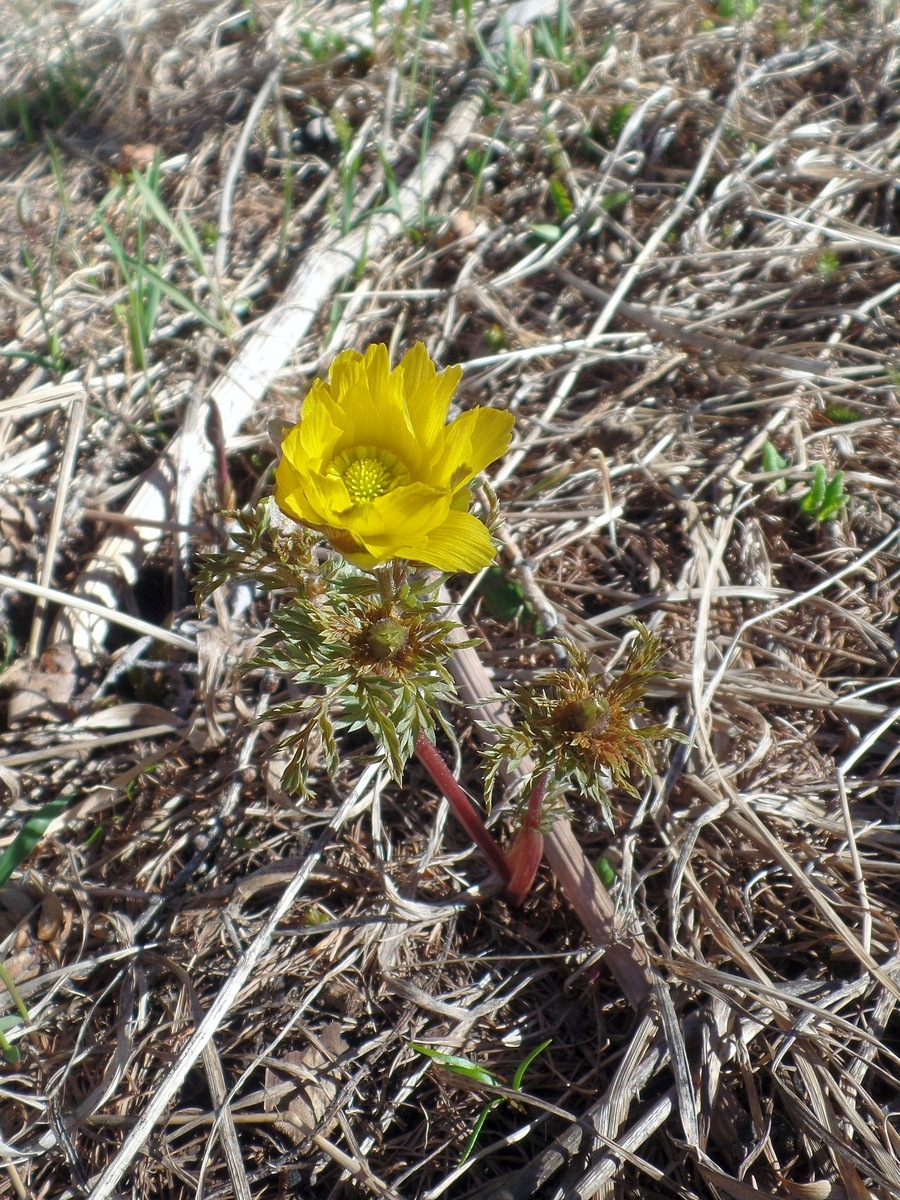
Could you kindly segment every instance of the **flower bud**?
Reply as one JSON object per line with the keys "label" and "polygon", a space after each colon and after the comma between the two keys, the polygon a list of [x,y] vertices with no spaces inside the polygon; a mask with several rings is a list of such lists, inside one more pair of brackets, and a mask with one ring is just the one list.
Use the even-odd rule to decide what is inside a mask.
{"label": "flower bud", "polygon": [[368,629],[365,635],[365,645],[376,661],[385,661],[394,657],[405,648],[408,642],[408,632],[405,626],[399,621],[389,616],[378,620]]}
{"label": "flower bud", "polygon": [[600,699],[592,697],[566,700],[558,706],[553,717],[553,722],[559,730],[569,733],[578,733],[589,734],[602,732],[608,722],[608,705]]}
{"label": "flower bud", "polygon": [[512,873],[506,888],[507,899],[512,907],[518,907],[524,902],[531,890],[543,853],[543,834],[531,824],[525,824],[518,830],[507,857]]}

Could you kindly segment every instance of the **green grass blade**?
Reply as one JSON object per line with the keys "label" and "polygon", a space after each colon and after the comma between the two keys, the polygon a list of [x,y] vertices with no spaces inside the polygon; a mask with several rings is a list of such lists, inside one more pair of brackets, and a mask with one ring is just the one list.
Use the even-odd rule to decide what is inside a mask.
{"label": "green grass blade", "polygon": [[498,1098],[487,1104],[479,1114],[474,1127],[465,1144],[460,1160],[460,1164],[465,1163],[474,1150],[482,1130],[491,1112],[503,1102],[502,1098]]}
{"label": "green grass blade", "polygon": [[201,322],[213,328],[223,336],[227,336],[228,332],[223,324],[208,311],[198,304],[163,276],[154,268],[145,263],[141,264],[126,254],[125,261],[134,271],[138,270],[157,285],[162,293],[176,305],[185,311],[192,313]]}
{"label": "green grass blade", "polygon": [[67,809],[75,797],[67,796],[49,802],[29,817],[20,831],[0,856],[0,887],[6,884],[14,872],[35,848],[54,819]]}
{"label": "green grass blade", "polygon": [[500,1082],[495,1076],[472,1060],[438,1051],[417,1042],[411,1042],[413,1049],[429,1058],[439,1065],[469,1080],[488,1086],[497,1086]]}
{"label": "green grass blade", "polygon": [[522,1062],[515,1072],[511,1086],[515,1090],[521,1090],[522,1083],[525,1074],[530,1066],[540,1054],[550,1046],[552,1042],[552,1038],[547,1038],[531,1051]]}
{"label": "green grass blade", "polygon": [[138,171],[133,171],[132,178],[135,186],[139,193],[147,211],[170,235],[176,243],[194,262],[195,267],[203,270],[202,251],[195,236],[186,222],[180,223],[175,220],[155,189],[151,186],[147,177]]}

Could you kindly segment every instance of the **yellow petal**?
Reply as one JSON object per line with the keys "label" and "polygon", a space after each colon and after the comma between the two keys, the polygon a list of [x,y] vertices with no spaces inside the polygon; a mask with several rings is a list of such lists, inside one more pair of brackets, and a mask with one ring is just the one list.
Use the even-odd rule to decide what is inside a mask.
{"label": "yellow petal", "polygon": [[408,557],[446,572],[464,571],[474,573],[489,565],[493,561],[496,552],[487,529],[483,523],[470,513],[451,511],[444,522],[429,534],[425,546],[415,554]]}
{"label": "yellow petal", "polygon": [[422,455],[403,400],[401,373],[391,371],[387,347],[381,344],[369,347],[363,359],[357,364],[349,364],[340,373],[340,395],[332,388],[332,396],[340,412],[339,421],[342,431],[334,450],[336,455],[351,447],[370,446],[388,450],[402,461],[412,475],[418,468]]}
{"label": "yellow petal", "polygon": [[451,509],[461,511],[468,511],[472,501],[472,488],[464,485],[452,494]]}
{"label": "yellow petal", "polygon": [[506,454],[511,438],[515,418],[507,411],[480,407],[464,413],[448,427],[446,434],[446,448],[434,472],[433,482],[437,485],[446,486],[455,492],[491,463]]}
{"label": "yellow petal", "polygon": [[396,489],[372,501],[355,505],[343,516],[343,524],[362,540],[370,552],[385,557],[410,557],[405,551],[411,545],[423,544],[429,532],[444,521],[449,510],[450,495],[417,482]]}
{"label": "yellow petal", "polygon": [[346,529],[327,527],[324,531],[326,537],[334,549],[356,565],[367,568],[376,565],[371,555],[367,553],[362,542]]}
{"label": "yellow petal", "polygon": [[285,481],[280,466],[276,474],[276,481],[275,500],[282,512],[292,519],[300,523],[315,526],[321,526],[323,522],[322,516],[312,507],[306,497],[304,488]]}
{"label": "yellow petal", "polygon": [[321,514],[309,501],[306,495],[305,471],[306,457],[302,449],[301,438],[301,428],[298,424],[288,432],[282,444],[282,459],[275,470],[275,499],[282,511],[296,521],[313,524],[320,524],[322,520]]}
{"label": "yellow petal", "polygon": [[322,514],[322,523],[340,528],[347,527],[346,515],[355,507],[344,483],[339,477],[310,471],[303,479],[301,486],[304,490],[308,503]]}
{"label": "yellow petal", "polygon": [[346,393],[360,373],[364,355],[355,350],[345,350],[338,354],[331,364],[329,371],[329,390],[336,403],[340,404],[340,397]]}
{"label": "yellow petal", "polygon": [[[341,435],[339,412],[335,407],[325,384],[317,380],[303,402],[297,442],[292,442],[289,453],[285,440],[284,456],[302,454],[311,469],[323,469],[333,459],[335,447]],[[295,457],[298,467],[300,462]]]}
{"label": "yellow petal", "polygon": [[364,551],[355,551],[347,549],[333,540],[332,541],[333,548],[339,551],[341,555],[354,565],[365,570],[370,570],[384,562],[388,561],[391,556],[389,555],[383,558],[378,558]]}
{"label": "yellow petal", "polygon": [[441,442],[451,398],[462,376],[462,367],[452,366],[439,374],[423,343],[416,343],[404,356],[398,366],[402,369],[403,393],[414,431],[427,457],[431,457]]}

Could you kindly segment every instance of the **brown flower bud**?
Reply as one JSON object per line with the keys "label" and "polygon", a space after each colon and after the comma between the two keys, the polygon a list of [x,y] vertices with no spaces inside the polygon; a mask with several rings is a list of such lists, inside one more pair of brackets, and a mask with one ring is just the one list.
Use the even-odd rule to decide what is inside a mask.
{"label": "brown flower bud", "polygon": [[564,732],[589,734],[601,732],[608,724],[608,705],[602,700],[592,697],[563,701],[557,708],[553,717],[553,722],[559,730]]}

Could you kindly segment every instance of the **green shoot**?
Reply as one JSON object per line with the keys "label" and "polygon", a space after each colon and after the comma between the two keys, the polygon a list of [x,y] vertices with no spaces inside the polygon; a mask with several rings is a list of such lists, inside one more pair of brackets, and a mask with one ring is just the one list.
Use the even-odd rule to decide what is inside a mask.
{"label": "green shoot", "polygon": [[485,67],[491,74],[497,87],[514,103],[521,101],[527,94],[531,80],[532,66],[529,55],[524,48],[522,40],[510,26],[505,16],[500,19],[503,38],[502,54],[499,48],[491,48],[484,42],[477,29],[473,30],[476,45]]}
{"label": "green shoot", "polygon": [[336,216],[332,213],[332,220],[340,229],[342,235],[346,235],[352,227],[353,209],[357,180],[362,163],[362,154],[360,150],[354,150],[354,137],[352,125],[336,110],[331,113],[331,119],[341,147],[340,178],[340,213]]}
{"label": "green shoot", "polygon": [[564,183],[558,176],[552,176],[549,182],[550,194],[560,220],[564,220],[574,212],[574,204]]}
{"label": "green shoot", "polygon": [[837,424],[855,423],[859,418],[860,414],[855,410],[849,406],[838,404],[827,405],[824,413],[829,420]]}
{"label": "green shoot", "polygon": [[9,1042],[5,1035],[5,1030],[16,1027],[20,1024],[19,1018],[11,1015],[0,1018],[0,1052],[6,1061],[12,1065],[17,1064],[21,1058],[21,1053],[17,1047]]}
{"label": "green shoot", "polygon": [[[170,236],[187,257],[199,277],[204,279],[217,308],[220,320],[216,328],[226,332],[230,314],[219,290],[217,283],[207,270],[203,247],[195,232],[183,214],[176,220],[165,206],[159,193],[160,178],[157,165],[153,165],[145,176],[136,170],[132,172],[133,183],[148,212]],[[193,305],[193,309],[199,309],[198,305]],[[207,316],[206,323],[212,323]],[[166,293],[171,298],[175,299],[170,293]]]}
{"label": "green shoot", "polygon": [[609,889],[613,887],[617,881],[618,877],[616,870],[605,856],[601,856],[593,863],[598,876],[605,887]]}
{"label": "green shoot", "polygon": [[462,12],[466,27],[469,28],[472,22],[472,0],[451,0],[450,8],[451,20],[455,23],[458,13]]}
{"label": "green shoot", "polygon": [[0,887],[6,884],[14,872],[36,847],[51,823],[71,804],[74,797],[65,796],[44,805],[28,818],[20,831],[13,839],[0,856]]}
{"label": "green shoot", "polygon": [[800,502],[800,510],[807,515],[816,515],[823,505],[825,496],[827,476],[824,466],[820,463],[815,467],[812,485]]}
{"label": "green shoot", "polygon": [[817,515],[817,520],[821,522],[836,518],[847,502],[847,497],[843,489],[844,472],[838,472],[827,486],[822,506]]}
{"label": "green shoot", "polygon": [[329,63],[341,55],[347,48],[347,41],[337,32],[330,30],[315,30],[311,29],[298,31],[298,40],[300,44],[307,52],[315,63]]}
{"label": "green shoot", "polygon": [[[409,85],[407,91],[408,99],[408,106],[407,115],[411,115],[411,108],[416,94],[421,62],[421,56],[425,38],[425,27],[431,10],[431,0],[421,0],[419,5],[411,67],[410,66]],[[433,102],[433,94],[429,98],[428,110],[430,115]],[[433,85],[431,91],[433,93]]]}
{"label": "green shoot", "polygon": [[[438,1051],[417,1042],[412,1042],[412,1048],[459,1077],[484,1087],[504,1087],[502,1080],[472,1060]],[[483,1128],[490,1114],[503,1103],[506,1097],[497,1097],[489,1102],[480,1112],[473,1129],[464,1147],[460,1162],[465,1162],[473,1152]],[[552,1039],[548,1038],[543,1041],[524,1058],[516,1070],[510,1086],[512,1091],[521,1091],[526,1072],[539,1055],[551,1045]]]}
{"label": "green shoot", "polygon": [[[176,220],[166,207],[159,193],[160,183],[159,164],[155,163],[144,175],[135,169],[131,176],[134,190],[120,192],[125,198],[125,213],[128,232],[120,238],[103,215],[107,205],[101,205],[97,212],[98,223],[109,245],[126,293],[126,304],[116,306],[116,315],[127,335],[137,367],[144,372],[149,367],[148,351],[157,322],[163,297],[204,324],[226,337],[230,330],[231,318],[216,281],[207,270],[201,241],[183,216]],[[161,250],[151,262],[149,251],[151,221],[155,222],[175,243],[198,276],[203,278],[218,312],[217,317],[167,278],[165,254]],[[125,249],[128,240],[133,243],[133,253]]]}
{"label": "green shoot", "polygon": [[[789,464],[772,443],[767,440],[763,447],[763,469],[768,473],[787,470]],[[787,490],[787,482],[784,478],[773,481],[776,492],[782,493]]]}
{"label": "green shoot", "polygon": [[555,29],[545,18],[536,23],[533,36],[536,49],[544,58],[568,66],[572,66],[572,57],[568,44],[573,28],[566,0],[559,0]]}
{"label": "green shoot", "polygon": [[466,1058],[441,1052],[417,1042],[411,1042],[412,1049],[432,1060],[440,1066],[464,1079],[485,1086],[502,1086],[501,1080],[490,1072],[473,1061]]}
{"label": "green shoot", "polygon": [[[848,498],[843,488],[844,472],[839,472],[829,481],[825,466],[820,462],[815,465],[812,481],[808,491],[797,501],[800,513],[820,523],[835,519],[847,503]],[[789,464],[772,443],[768,440],[762,448],[763,468],[767,473],[782,472],[788,468]],[[778,493],[787,491],[787,480],[783,478],[774,481],[773,486]],[[856,419],[856,414],[850,413],[850,419]]]}
{"label": "green shoot", "polygon": [[840,258],[836,251],[832,250],[823,250],[818,257],[816,265],[817,272],[823,280],[829,281],[834,279],[838,274],[840,267]]}
{"label": "green shoot", "polygon": [[749,20],[755,13],[758,7],[758,0],[718,0],[716,11],[719,16],[726,20],[740,19]]}
{"label": "green shoot", "polygon": [[0,962],[0,983],[8,990],[19,1013],[19,1017],[8,1015],[0,1019],[0,1052],[9,1063],[14,1064],[20,1061],[21,1055],[17,1047],[11,1044],[5,1036],[5,1031],[18,1026],[23,1021],[27,1024],[31,1019],[31,1015],[21,996],[12,977],[4,965]]}
{"label": "green shoot", "polygon": [[28,272],[34,290],[36,306],[46,342],[53,370],[59,378],[64,374],[66,366],[62,351],[62,346],[53,309],[53,297],[55,290],[55,270],[59,231],[58,225],[51,245],[49,294],[51,298],[49,306],[45,300],[44,290],[35,260],[29,248],[23,245],[22,260]]}
{"label": "green shoot", "polygon": [[627,204],[630,198],[630,193],[623,191],[613,191],[601,199],[600,206],[604,211],[613,213],[622,208]]}
{"label": "green shoot", "polygon": [[425,112],[420,141],[419,162],[420,181],[422,188],[420,195],[420,202],[419,225],[422,230],[427,230],[429,221],[424,198],[424,190],[425,170],[431,139],[435,99],[434,80],[433,73],[429,81]]}
{"label": "green shoot", "polygon": [[838,472],[829,482],[824,464],[818,462],[814,470],[813,481],[809,490],[800,502],[800,510],[820,523],[835,519],[847,502],[848,498],[843,488],[844,472]]}

